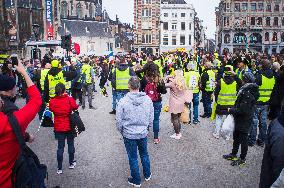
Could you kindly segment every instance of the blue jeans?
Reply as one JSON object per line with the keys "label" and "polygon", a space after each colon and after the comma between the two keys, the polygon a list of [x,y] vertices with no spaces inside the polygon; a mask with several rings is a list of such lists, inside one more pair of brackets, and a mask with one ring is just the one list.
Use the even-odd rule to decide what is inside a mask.
{"label": "blue jeans", "polygon": [[154,134],[154,139],[158,139],[159,137],[159,129],[160,115],[162,107],[161,101],[157,102],[153,102],[154,112],[153,130]]}
{"label": "blue jeans", "polygon": [[207,116],[211,116],[212,110],[212,105],[211,107],[212,103],[211,99],[212,93],[213,92],[209,92],[203,91],[202,94],[202,98],[204,110],[204,114]]}
{"label": "blue jeans", "polygon": [[195,93],[194,95],[193,93],[193,119],[194,121],[198,121],[199,117],[199,108],[198,110],[199,104],[199,93]]}
{"label": "blue jeans", "polygon": [[58,169],[62,169],[63,155],[64,154],[65,140],[67,139],[68,148],[69,160],[69,164],[71,165],[74,161],[75,148],[74,145],[74,137],[72,133],[70,132],[64,132],[58,133],[60,132],[55,132],[56,139],[58,140],[57,158],[58,165]]}
{"label": "blue jeans", "polygon": [[127,91],[116,91],[116,99],[115,108],[116,110],[117,103],[129,92]]}
{"label": "blue jeans", "polygon": [[256,108],[253,117],[253,122],[251,128],[251,130],[249,136],[249,143],[254,144],[256,143],[257,131],[258,125],[259,127],[259,131],[258,140],[262,143],[266,143],[267,139],[267,116],[268,106],[266,105],[262,105],[264,106],[256,106]]}
{"label": "blue jeans", "polygon": [[132,177],[135,184],[139,184],[141,183],[141,179],[138,161],[137,150],[138,149],[141,161],[143,168],[143,173],[145,178],[146,178],[150,177],[151,173],[150,168],[150,161],[147,149],[147,137],[146,137],[142,139],[129,139],[124,137],[124,143],[127,153],[129,161],[130,169],[131,173],[131,177]]}
{"label": "blue jeans", "polygon": [[112,109],[115,110],[116,109],[117,99],[117,94],[115,89],[112,89]]}

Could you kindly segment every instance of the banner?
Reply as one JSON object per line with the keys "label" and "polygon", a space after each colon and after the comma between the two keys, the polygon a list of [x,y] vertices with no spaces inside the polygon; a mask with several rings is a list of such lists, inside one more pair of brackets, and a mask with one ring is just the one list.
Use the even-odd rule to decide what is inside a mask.
{"label": "banner", "polygon": [[54,34],[53,21],[52,0],[46,0],[46,30],[47,40],[53,40],[54,38]]}
{"label": "banner", "polygon": [[16,7],[14,1],[15,0],[5,0],[5,7],[7,15],[7,21],[9,40],[11,42],[16,42],[17,40],[17,18]]}

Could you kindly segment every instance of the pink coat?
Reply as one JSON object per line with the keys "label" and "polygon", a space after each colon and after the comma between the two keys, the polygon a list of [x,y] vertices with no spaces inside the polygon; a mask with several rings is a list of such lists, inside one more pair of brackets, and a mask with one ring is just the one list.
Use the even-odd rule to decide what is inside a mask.
{"label": "pink coat", "polygon": [[182,113],[184,109],[184,104],[187,102],[191,102],[193,95],[191,91],[187,90],[186,89],[181,91],[175,86],[174,82],[170,81],[170,82],[165,84],[167,88],[170,88],[169,106],[169,112],[175,114]]}

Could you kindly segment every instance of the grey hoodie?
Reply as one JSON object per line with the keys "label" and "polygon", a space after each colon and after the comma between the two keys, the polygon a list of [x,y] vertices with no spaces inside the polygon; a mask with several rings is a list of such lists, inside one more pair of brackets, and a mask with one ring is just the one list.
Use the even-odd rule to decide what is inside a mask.
{"label": "grey hoodie", "polygon": [[134,92],[130,92],[123,98],[122,98],[118,104],[116,111],[117,129],[119,130],[123,137],[125,137],[129,139],[141,139],[146,137],[148,133],[148,128],[152,126],[153,125],[154,115],[154,111],[153,104],[150,98],[143,92],[139,92],[135,93]]}

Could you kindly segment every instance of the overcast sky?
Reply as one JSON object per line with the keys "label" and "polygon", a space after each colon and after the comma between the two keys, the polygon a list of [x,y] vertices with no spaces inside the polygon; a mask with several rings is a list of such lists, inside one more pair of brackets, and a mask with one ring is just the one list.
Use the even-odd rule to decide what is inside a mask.
{"label": "overcast sky", "polygon": [[[220,0],[184,0],[188,3],[192,3],[195,8],[199,17],[204,21],[203,24],[207,29],[206,34],[208,38],[215,38],[214,36],[216,27],[215,26],[215,8]],[[103,0],[103,9],[107,10],[109,15],[112,19],[116,19],[115,18],[116,13],[122,21],[124,22],[133,24],[134,20],[133,12],[134,6],[134,0]]]}

